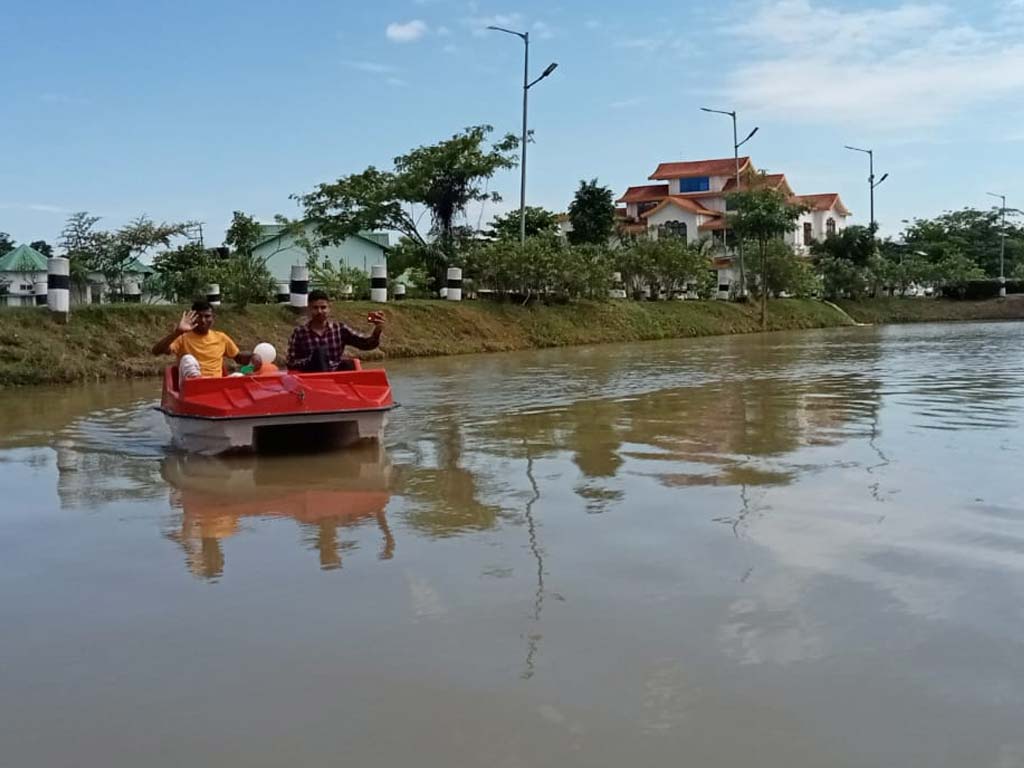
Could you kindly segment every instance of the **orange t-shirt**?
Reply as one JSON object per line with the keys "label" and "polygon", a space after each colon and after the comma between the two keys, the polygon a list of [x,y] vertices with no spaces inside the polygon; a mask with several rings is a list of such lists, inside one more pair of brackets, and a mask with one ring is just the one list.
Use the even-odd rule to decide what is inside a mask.
{"label": "orange t-shirt", "polygon": [[194,356],[199,364],[202,377],[216,378],[223,376],[223,358],[228,357],[233,358],[239,354],[239,349],[232,339],[224,333],[210,329],[205,335],[189,332],[179,336],[170,344],[170,351],[180,359],[184,354],[190,354]]}
{"label": "orange t-shirt", "polygon": [[277,373],[280,371],[274,363],[267,362],[263,362],[259,370],[253,371],[254,375],[267,375]]}

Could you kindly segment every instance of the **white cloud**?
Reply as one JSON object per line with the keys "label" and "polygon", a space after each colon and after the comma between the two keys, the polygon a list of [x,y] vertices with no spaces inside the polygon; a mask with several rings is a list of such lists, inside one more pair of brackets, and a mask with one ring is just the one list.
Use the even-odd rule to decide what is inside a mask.
{"label": "white cloud", "polygon": [[549,25],[542,21],[536,21],[533,25],[533,30],[537,37],[541,39],[551,39],[554,35],[554,31]]}
{"label": "white cloud", "polygon": [[447,54],[454,54],[458,52],[457,46],[453,44],[446,44],[442,49],[443,52]]}
{"label": "white cloud", "polygon": [[733,28],[750,59],[727,76],[726,90],[731,101],[747,111],[812,122],[880,125],[895,128],[934,124],[959,112],[996,99],[1019,98],[1024,92],[1024,45],[1001,28],[982,29],[957,20],[944,5],[909,3],[889,8],[869,8],[848,11],[822,5],[813,0],[772,0],[762,3],[749,20]]}
{"label": "white cloud", "polygon": [[349,61],[348,64],[351,68],[364,72],[372,74],[386,74],[398,71],[394,67],[376,62],[366,61]]}
{"label": "white cloud", "polygon": [[596,30],[601,28],[602,26],[601,22],[595,19],[588,19],[584,25],[586,29],[592,30]]}
{"label": "white cloud", "polygon": [[392,87],[404,87],[408,84],[406,81],[396,77],[388,77],[385,82]]}
{"label": "white cloud", "polygon": [[436,35],[440,37],[447,37],[451,35],[452,31],[447,27],[445,26],[441,26],[436,29]]}
{"label": "white cloud", "polygon": [[404,23],[395,22],[388,24],[385,33],[387,38],[393,42],[402,43],[406,43],[415,41],[423,37],[429,30],[427,24],[421,20],[417,19]]}
{"label": "white cloud", "polygon": [[610,102],[608,106],[612,109],[624,109],[642,104],[645,100],[639,97],[624,99]]}
{"label": "white cloud", "polygon": [[7,210],[18,210],[48,213],[55,213],[64,214],[72,212],[69,209],[59,206],[47,204],[33,203],[0,203],[0,209]]}

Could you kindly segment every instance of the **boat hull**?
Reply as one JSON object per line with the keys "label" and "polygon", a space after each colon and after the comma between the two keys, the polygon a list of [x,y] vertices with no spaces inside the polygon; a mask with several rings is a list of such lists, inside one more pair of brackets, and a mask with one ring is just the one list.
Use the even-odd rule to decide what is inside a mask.
{"label": "boat hull", "polygon": [[244,451],[304,450],[340,447],[362,440],[379,440],[387,423],[387,414],[394,407],[389,381],[382,370],[364,371],[358,367],[353,371],[311,374],[289,373],[273,376],[185,380],[179,390],[176,368],[166,369],[160,409],[164,414],[170,429],[173,445],[180,450],[207,455]]}

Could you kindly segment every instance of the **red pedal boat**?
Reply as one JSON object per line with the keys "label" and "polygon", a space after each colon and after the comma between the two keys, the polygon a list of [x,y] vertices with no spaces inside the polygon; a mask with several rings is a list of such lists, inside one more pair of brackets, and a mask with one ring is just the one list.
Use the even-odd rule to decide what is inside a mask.
{"label": "red pedal boat", "polygon": [[175,446],[186,451],[210,455],[233,451],[285,449],[294,443],[306,449],[312,446],[338,447],[363,439],[380,439],[386,423],[387,413],[395,407],[390,384],[383,369],[364,370],[356,359],[354,370],[323,373],[285,372],[262,376],[240,376],[186,379],[179,390],[177,366],[165,369],[160,410],[165,414]]}

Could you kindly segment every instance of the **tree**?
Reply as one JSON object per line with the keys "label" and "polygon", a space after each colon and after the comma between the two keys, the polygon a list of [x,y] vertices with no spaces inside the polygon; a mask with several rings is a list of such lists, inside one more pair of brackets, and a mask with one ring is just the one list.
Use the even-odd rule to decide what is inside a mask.
{"label": "tree", "polygon": [[[457,230],[456,223],[471,202],[500,201],[500,195],[486,190],[484,183],[500,170],[514,167],[518,139],[510,134],[487,147],[485,143],[492,128],[489,124],[470,127],[437,144],[418,147],[394,159],[394,171],[383,171],[371,167],[362,172],[319,185],[314,191],[298,198],[304,208],[306,219],[315,225],[319,244],[335,244],[364,230],[391,229],[423,246],[433,241],[439,247],[425,250],[424,254],[433,260],[427,266],[438,281],[443,280],[445,267],[455,256]],[[431,225],[426,237],[420,230],[420,217],[414,213],[418,204],[430,215]]]}
{"label": "tree", "polygon": [[[558,219],[556,214],[541,207],[527,206],[525,209],[526,237],[534,237],[558,233]],[[496,239],[519,241],[520,236],[520,214],[518,209],[499,216],[495,216],[490,225],[490,236]]]}
{"label": "tree", "polygon": [[809,297],[818,293],[821,287],[821,282],[809,261],[797,255],[791,247],[780,239],[769,241],[766,265],[766,278],[768,292],[776,296],[783,294],[799,297]]}
{"label": "tree", "polygon": [[602,245],[606,244],[614,232],[615,224],[614,218],[615,214],[614,197],[611,188],[599,186],[596,178],[588,182],[582,180],[569,207],[569,218],[571,225],[571,230],[568,235],[569,243],[576,244],[588,243]]}
{"label": "tree", "polygon": [[876,281],[872,268],[876,260],[877,241],[870,227],[853,225],[812,244],[811,251],[816,265],[822,277],[825,295],[830,298],[848,297],[856,299],[862,297]]}
{"label": "tree", "polygon": [[768,293],[767,264],[770,241],[781,238],[794,229],[797,221],[806,208],[799,205],[792,204],[782,192],[769,188],[759,188],[730,194],[727,200],[732,211],[730,222],[733,230],[741,237],[756,241],[759,255],[759,279],[761,306],[761,327],[764,331],[767,326],[767,297]]}
{"label": "tree", "polygon": [[657,299],[662,293],[668,298],[686,291],[690,285],[695,286],[699,295],[710,295],[711,250],[709,241],[705,240],[689,243],[680,238],[660,237],[656,239],[639,238],[632,245],[617,252],[616,267],[633,296],[640,297],[645,286],[650,289],[652,299]]}
{"label": "tree", "polygon": [[216,250],[203,248],[198,242],[191,242],[175,249],[160,253],[155,256],[152,265],[157,277],[156,288],[158,293],[169,301],[184,303],[189,302],[205,294],[207,285],[212,282],[218,282],[222,265]]}
{"label": "tree", "polygon": [[[1000,209],[982,210],[967,208],[957,211],[947,212],[933,219],[916,219],[903,235],[908,248],[928,252],[931,263],[940,263],[946,255],[955,253],[961,255],[981,268],[987,277],[997,277],[999,273],[999,258],[1002,229]],[[1021,212],[1015,209],[1007,209],[1005,268],[1007,274],[1012,273],[1016,265],[1024,262],[1024,228],[1020,224]]]}
{"label": "tree", "polygon": [[985,272],[969,257],[965,254],[955,250],[948,250],[935,266],[935,281],[940,284],[945,295],[954,295],[962,297],[969,282],[985,278]]}
{"label": "tree", "polygon": [[38,240],[30,243],[30,247],[37,251],[41,254],[48,258],[53,257],[53,249],[51,245],[44,240]]}
{"label": "tree", "polygon": [[7,232],[0,232],[0,256],[4,255],[15,248],[16,244]]}
{"label": "tree", "polygon": [[66,221],[61,233],[58,245],[69,260],[69,269],[71,282],[79,291],[83,291],[88,284],[89,272],[98,271],[99,251],[100,247],[99,234],[94,228],[101,218],[89,215],[85,210],[71,214]]}
{"label": "tree", "polygon": [[225,244],[233,249],[231,253],[220,269],[220,281],[227,297],[238,307],[243,309],[250,303],[264,303],[275,290],[275,283],[266,265],[266,259],[255,255],[255,247],[261,242],[263,229],[255,219],[240,211],[234,211],[232,221],[225,238]]}

